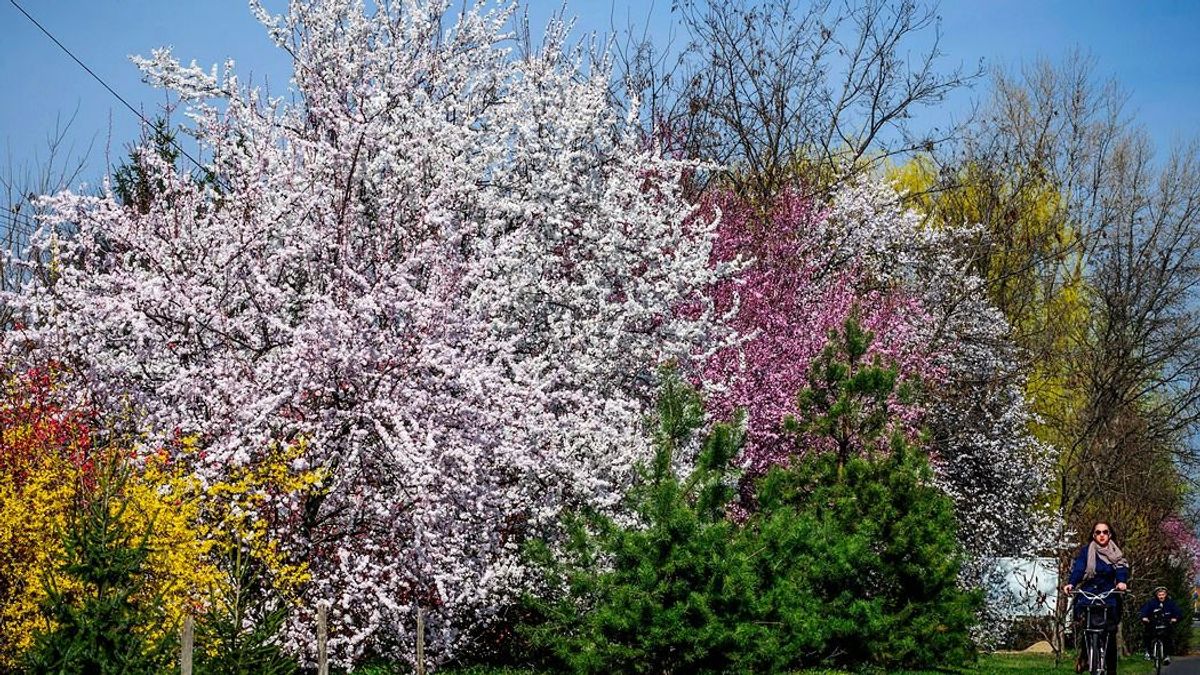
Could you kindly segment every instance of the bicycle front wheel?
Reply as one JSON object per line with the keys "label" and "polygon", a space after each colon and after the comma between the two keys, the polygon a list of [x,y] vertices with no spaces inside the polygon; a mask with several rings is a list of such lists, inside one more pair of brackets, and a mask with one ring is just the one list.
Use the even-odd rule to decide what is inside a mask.
{"label": "bicycle front wheel", "polygon": [[1093,631],[1088,633],[1086,641],[1088,656],[1088,671],[1090,675],[1104,675],[1104,653],[1102,647],[1103,642],[1105,641],[1102,633]]}

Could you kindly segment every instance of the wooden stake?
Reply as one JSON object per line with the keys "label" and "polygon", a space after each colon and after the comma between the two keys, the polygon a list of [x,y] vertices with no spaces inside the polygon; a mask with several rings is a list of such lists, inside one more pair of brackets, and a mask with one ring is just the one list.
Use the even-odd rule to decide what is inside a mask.
{"label": "wooden stake", "polygon": [[318,651],[318,675],[329,675],[327,648],[328,635],[327,628],[327,608],[325,603],[321,601],[318,605],[317,647]]}
{"label": "wooden stake", "polygon": [[424,609],[418,606],[417,613],[416,654],[416,675],[425,675],[424,650],[425,625],[424,624]]}
{"label": "wooden stake", "polygon": [[193,671],[194,627],[193,618],[189,613],[184,616],[181,637],[181,651],[180,655],[181,675],[192,675]]}

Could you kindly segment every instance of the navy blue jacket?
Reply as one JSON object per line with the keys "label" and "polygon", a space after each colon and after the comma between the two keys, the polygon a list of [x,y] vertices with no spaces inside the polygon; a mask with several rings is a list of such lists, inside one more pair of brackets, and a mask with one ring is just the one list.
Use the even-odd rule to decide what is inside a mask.
{"label": "navy blue jacket", "polygon": [[[1080,585],[1086,572],[1088,545],[1084,545],[1076,557],[1069,576],[1069,584],[1092,594],[1098,594],[1106,592],[1115,588],[1116,582],[1127,583],[1129,576],[1129,566],[1114,567],[1097,554],[1096,561],[1095,576]],[[1107,604],[1114,607],[1118,605],[1118,594],[1112,594],[1106,600]]]}
{"label": "navy blue jacket", "polygon": [[1174,601],[1169,598],[1162,602],[1158,601],[1154,596],[1140,608],[1139,616],[1144,619],[1149,619],[1154,612],[1161,612],[1164,619],[1168,622],[1172,618],[1177,620],[1182,618],[1182,613]]}

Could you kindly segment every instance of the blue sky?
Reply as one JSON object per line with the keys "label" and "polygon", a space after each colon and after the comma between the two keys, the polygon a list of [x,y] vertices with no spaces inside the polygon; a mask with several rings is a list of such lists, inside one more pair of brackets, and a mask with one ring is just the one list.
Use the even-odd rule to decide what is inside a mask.
{"label": "blue sky", "polygon": [[[1041,56],[1059,60],[1075,45],[1092,52],[1100,75],[1117,77],[1130,92],[1130,109],[1160,145],[1200,133],[1200,39],[1200,1],[1164,0],[1143,3],[1114,0],[945,0],[940,6],[946,64],[1018,65]],[[17,0],[69,48],[134,105],[152,114],[163,101],[163,94],[143,84],[127,56],[171,44],[177,56],[206,66],[233,57],[243,78],[249,73],[281,93],[290,74],[287,56],[271,46],[241,0]],[[0,9],[0,167],[38,163],[57,116],[77,115],[70,141],[79,152],[92,143],[87,178],[95,182],[109,160],[120,161],[127,143],[139,133],[137,119],[5,1]],[[672,29],[671,0],[573,0],[566,3],[567,14],[578,16],[577,32],[606,31],[647,20],[651,34],[663,39]],[[544,25],[547,16],[564,5],[558,0],[532,0],[529,5],[534,27]],[[950,100],[937,116],[960,112],[984,93],[979,88]]]}

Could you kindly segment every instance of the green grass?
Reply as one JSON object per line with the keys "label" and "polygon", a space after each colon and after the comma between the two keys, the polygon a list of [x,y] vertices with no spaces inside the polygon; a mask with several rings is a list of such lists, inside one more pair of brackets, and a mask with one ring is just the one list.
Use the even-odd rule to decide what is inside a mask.
{"label": "green grass", "polygon": [[[1004,654],[981,657],[976,669],[961,671],[967,673],[1000,673],[1008,675],[1016,675],[1048,673],[1074,673],[1074,658],[1065,658],[1055,667],[1053,656],[1037,654]],[[1150,665],[1139,656],[1132,656],[1121,660],[1118,670],[1122,675],[1134,675],[1152,672]]]}
{"label": "green grass", "polygon": [[[1053,655],[1017,653],[1019,654],[998,654],[982,656],[974,666],[941,670],[909,671],[892,675],[981,675],[988,674],[1011,675],[1074,674],[1073,655],[1071,659],[1063,658],[1056,667]],[[1138,675],[1151,672],[1150,665],[1137,656],[1122,659],[1119,668],[1120,675]],[[843,675],[844,671],[815,670],[817,671],[802,671],[804,675]]]}
{"label": "green grass", "polygon": [[[888,675],[1019,675],[1074,674],[1073,660],[1064,658],[1056,668],[1053,656],[1040,654],[996,654],[981,656],[977,664],[969,667],[937,670],[893,672]],[[535,671],[504,668],[475,667],[468,669],[439,671],[448,675],[543,675]],[[1137,655],[1122,660],[1119,669],[1120,675],[1139,675],[1151,672],[1151,666]],[[844,671],[826,670],[802,670],[795,675],[855,675]],[[872,675],[882,675],[885,671],[863,671]]]}
{"label": "green grass", "polygon": [[[1052,674],[1074,675],[1074,659],[1062,659],[1056,668],[1053,656],[1041,654],[996,654],[981,656],[977,664],[969,667],[933,670],[892,672],[888,675],[1034,675]],[[1139,675],[1152,672],[1150,665],[1138,656],[1122,659],[1119,668],[1120,675]],[[795,675],[852,675],[846,671],[822,670],[805,670]],[[882,675],[883,671],[865,671],[874,674]]]}

